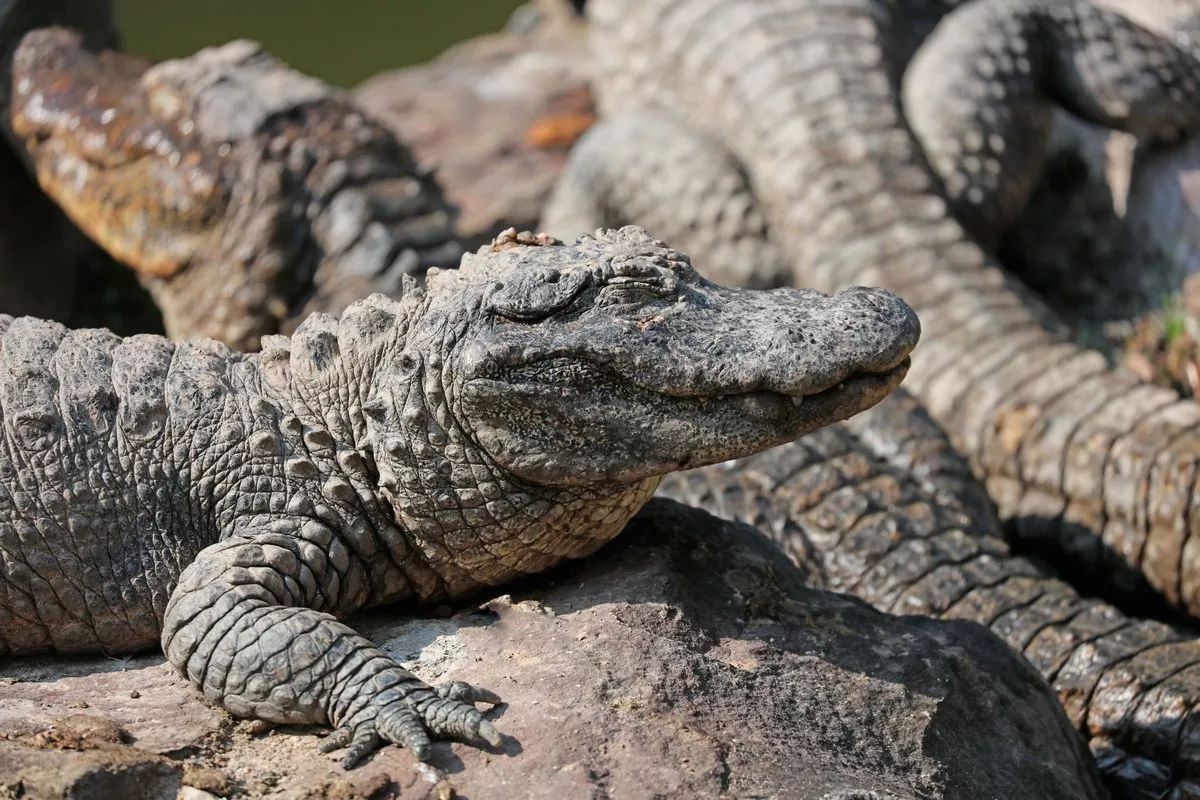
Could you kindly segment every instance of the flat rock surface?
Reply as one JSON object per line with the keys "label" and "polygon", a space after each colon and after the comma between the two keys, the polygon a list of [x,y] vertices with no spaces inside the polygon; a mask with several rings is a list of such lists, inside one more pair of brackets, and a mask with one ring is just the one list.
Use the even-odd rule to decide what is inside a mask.
{"label": "flat rock surface", "polygon": [[448,199],[460,208],[458,233],[468,251],[484,243],[505,227],[534,230],[543,207],[565,163],[570,146],[594,121],[594,106],[588,83],[588,63],[581,29],[567,20],[550,20],[526,34],[502,33],[481,37],[456,46],[432,62],[374,76],[355,91],[357,103],[390,128],[410,148],[423,166],[433,170]]}
{"label": "flat rock surface", "polygon": [[[375,611],[357,620],[358,627],[431,681],[467,680],[497,691],[507,701],[489,714],[506,737],[503,749],[491,752],[456,743],[436,744],[431,765],[416,765],[407,752],[390,746],[357,770],[342,772],[332,757],[317,754],[317,730],[285,728],[267,731],[209,708],[157,655],[130,659],[25,659],[0,667],[0,729],[8,733],[0,751],[0,798],[28,763],[105,776],[104,754],[157,775],[160,781],[181,780],[184,796],[512,798],[773,797],[818,798],[1102,798],[1089,755],[1041,679],[989,632],[974,624],[886,616],[856,601],[803,587],[803,576],[757,532],[660,499],[651,503],[618,542],[596,556],[520,586],[476,609],[432,619],[406,619],[397,611]],[[157,753],[181,763],[182,774],[162,772]],[[71,797],[111,796],[77,791]]]}

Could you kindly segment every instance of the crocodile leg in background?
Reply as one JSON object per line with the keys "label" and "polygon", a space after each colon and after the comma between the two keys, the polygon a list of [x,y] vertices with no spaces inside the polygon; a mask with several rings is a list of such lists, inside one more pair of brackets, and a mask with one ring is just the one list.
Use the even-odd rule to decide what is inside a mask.
{"label": "crocodile leg in background", "polygon": [[286,68],[253,43],[240,41],[151,67],[119,53],[88,53],[75,34],[50,28],[27,35],[14,58],[13,128],[26,147],[43,187],[92,238],[136,271],[162,309],[167,331],[174,338],[208,336],[243,349],[257,349],[261,336],[289,331],[314,310],[341,310],[353,299],[373,292],[397,292],[401,276],[453,264],[461,251],[453,235],[451,211],[434,182],[421,172],[403,145],[330,86]]}
{"label": "crocodile leg in background", "polygon": [[[1167,331],[1163,311],[1172,317],[1185,308],[1194,313],[1186,281],[1200,264],[1200,196],[1196,191],[1197,139],[1175,144],[1139,140],[1132,134],[1091,123],[1067,111],[1056,108],[1045,166],[1027,203],[996,244],[1004,265],[1050,301],[1051,305],[1073,323],[1080,340],[1126,347],[1129,366],[1144,378],[1185,389],[1191,396],[1200,393],[1200,381],[1179,358],[1185,346]],[[1191,0],[1092,0],[1122,14],[1162,36],[1195,47],[1200,5]],[[956,46],[943,31],[940,37],[941,56],[923,62],[937,62],[938,69],[925,69],[944,90],[948,82],[938,71],[961,74],[964,64],[945,62],[945,51]],[[948,118],[985,109],[985,99],[941,98]],[[1037,116],[1045,106],[1037,86],[1024,104],[999,109],[999,113]],[[993,241],[999,225],[985,213],[975,213],[976,233]],[[927,88],[915,100],[929,116],[938,114]],[[966,43],[966,47],[1002,48],[999,36]],[[963,160],[956,166],[978,172],[983,159]],[[921,87],[910,71],[904,81],[912,91]],[[1013,96],[1013,84],[1003,83],[997,89]],[[1018,183],[1028,183],[1028,175],[1008,176]],[[948,181],[963,188],[963,175]],[[1013,66],[1015,60],[1002,57],[1001,65]],[[974,188],[989,191],[986,179]],[[1022,142],[1021,150],[1040,149]]]}
{"label": "crocodile leg in background", "polygon": [[[612,117],[647,107],[670,113],[735,153],[753,186],[773,239],[793,266],[797,281],[827,288],[859,283],[887,285],[911,299],[927,331],[908,382],[983,477],[1004,521],[1018,534],[1075,565],[1097,568],[1123,588],[1141,588],[1147,579],[1170,603],[1200,612],[1200,514],[1191,511],[1200,500],[1200,407],[1110,366],[1101,354],[1076,345],[1058,317],[998,265],[949,213],[947,202],[902,114],[899,91],[905,7],[872,0],[727,2],[723,0],[596,0],[589,8],[602,112]],[[1120,16],[1075,1],[1050,5],[1002,0],[989,4],[1016,16],[1037,12],[1042,25],[1087,33],[1120,30],[1123,37],[1152,42]],[[1198,68],[1191,58],[1160,41],[1169,86],[1191,87]],[[1104,40],[1073,40],[1082,53],[1103,59]],[[680,195],[673,207],[694,218],[700,198]],[[1122,92],[1152,92],[1158,87],[1112,78]],[[1080,79],[1079,90],[1106,82]]]}
{"label": "crocodile leg in background", "polygon": [[1058,107],[1088,122],[1135,135],[1141,143],[1153,145],[1180,141],[1185,134],[1200,131],[1200,71],[1194,56],[1153,32],[1126,22],[1124,17],[1081,4],[1051,4],[1035,0],[969,3],[947,15],[919,49],[903,75],[902,96],[904,113],[942,187],[956,218],[979,240],[992,244],[1026,204],[1043,166]]}
{"label": "crocodile leg in background", "polygon": [[[1195,3],[1106,1],[1105,5],[1130,16],[1156,34],[1126,26],[1107,28],[1091,19],[1067,19],[1050,26],[1035,7],[998,14],[994,5],[971,4],[950,14],[922,46],[904,74],[903,95],[905,114],[950,199],[956,217],[981,241],[998,247],[1006,265],[1051,299],[1051,304],[1081,327],[1081,337],[1116,339],[1141,315],[1162,310],[1166,299],[1180,292],[1189,272],[1196,268],[1196,213],[1186,175],[1195,150],[1179,134],[1195,129],[1194,77],[1178,64],[1182,51],[1163,47],[1161,36],[1194,50],[1194,41],[1182,38],[1200,11]],[[1139,375],[1148,376],[1146,365],[1137,363]],[[1100,41],[1112,48],[1102,51],[1091,43]],[[972,74],[987,73],[989,80],[972,79]],[[1100,327],[1116,319],[1130,324]]]}

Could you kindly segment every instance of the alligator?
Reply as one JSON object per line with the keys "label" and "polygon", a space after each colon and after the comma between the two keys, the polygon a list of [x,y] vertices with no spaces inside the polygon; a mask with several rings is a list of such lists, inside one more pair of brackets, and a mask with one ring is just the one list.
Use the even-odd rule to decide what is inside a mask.
{"label": "alligator", "polygon": [[[975,227],[1019,204],[1041,131],[1037,124],[1052,100],[1093,121],[1167,140],[1196,128],[1198,63],[1190,53],[1107,11],[1078,0],[984,0],[963,4],[930,0],[756,0],[595,0],[586,4],[602,122],[581,140],[543,223],[552,234],[638,220],[687,251],[692,230],[713,218],[744,234],[761,222],[795,282],[827,290],[855,283],[887,286],[905,296],[920,315],[927,334],[908,383],[969,457],[1011,531],[1032,545],[1105,576],[1117,590],[1153,588],[1176,607],[1200,614],[1200,448],[1200,406],[1110,365],[1102,354],[1079,345],[1058,316],[998,264]],[[932,38],[967,61],[946,66],[958,82],[929,86],[933,96],[921,99],[905,78],[922,42]],[[737,168],[724,179],[690,183],[674,172],[680,147],[719,152]],[[942,127],[922,123],[924,143],[913,134],[914,102],[947,115]],[[622,148],[632,135],[643,143],[636,153]],[[951,209],[962,211],[972,230],[954,217]],[[920,73],[937,72],[928,60]]]}
{"label": "alligator", "polygon": [[1193,630],[1128,615],[1108,603],[1086,598],[1039,561],[1013,554],[985,490],[942,430],[913,396],[900,389],[869,411],[793,443],[750,458],[665,477],[660,493],[732,520],[753,524],[777,542],[802,569],[815,587],[854,595],[887,613],[971,620],[987,626],[1032,663],[1056,692],[1070,720],[1088,740],[1105,781],[1116,797],[1129,800],[1200,796],[1200,761],[1191,736],[1200,719],[1200,639]]}
{"label": "alligator", "polygon": [[155,65],[113,51],[91,52],[76,33],[50,27],[26,35],[13,58],[12,126],[33,164],[41,186],[87,234],[138,275],[162,311],[166,332],[174,338],[212,337],[238,349],[257,349],[263,336],[290,331],[313,311],[339,310],[371,292],[397,292],[402,276],[456,263],[462,252],[453,232],[453,211],[434,182],[387,129],[366,116],[345,94],[284,66],[252,42],[242,40]]}
{"label": "alligator", "polygon": [[[0,312],[62,317],[70,314],[81,261],[94,253],[94,247],[65,217],[55,204],[43,195],[21,161],[3,121],[8,119],[11,55],[23,36],[30,30],[52,24],[69,25],[79,29],[89,47],[112,47],[117,39],[112,4],[106,0],[6,0],[0,4],[0,133],[6,137],[0,143]],[[55,287],[55,291],[47,291],[47,285]]]}
{"label": "alligator", "polygon": [[348,768],[387,740],[427,758],[432,734],[497,744],[500,734],[473,704],[497,696],[458,682],[435,690],[339,620],[365,606],[386,603],[437,604],[592,553],[617,534],[668,472],[750,455],[871,407],[903,379],[920,326],[911,309],[890,292],[859,287],[830,295],[790,287],[769,292],[722,288],[699,277],[685,256],[632,227],[581,238],[575,245],[509,230],[453,270],[430,270],[423,288],[410,278],[395,301],[378,294],[353,304],[339,317],[315,313],[290,336],[266,336],[260,354],[239,354],[212,340],[173,342],[147,334],[122,339],[103,330],[77,330],[29,317],[0,320],[0,657],[46,651],[123,653],[161,645],[169,661],[212,701],[238,716],[334,726],[322,750],[345,748]]}

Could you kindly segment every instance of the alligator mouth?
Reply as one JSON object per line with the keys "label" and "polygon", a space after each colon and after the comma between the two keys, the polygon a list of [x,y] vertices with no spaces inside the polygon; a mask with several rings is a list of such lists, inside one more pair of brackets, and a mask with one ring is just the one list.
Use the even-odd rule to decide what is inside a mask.
{"label": "alligator mouth", "polygon": [[[902,362],[884,371],[867,371],[851,374],[837,383],[815,391],[797,394],[789,394],[768,390],[760,390],[730,395],[719,395],[713,398],[716,402],[731,401],[745,407],[746,411],[756,417],[777,418],[788,409],[826,407],[841,404],[846,398],[875,396],[880,390],[888,391],[898,385],[906,375],[910,365],[910,359],[906,357]],[[701,398],[702,403],[709,400]]]}
{"label": "alligator mouth", "polygon": [[[819,428],[839,422],[875,405],[900,383],[909,368],[907,356],[886,369],[860,371],[790,393],[749,387],[725,394],[702,392],[668,394],[645,386],[605,365],[559,358],[537,361],[469,379],[464,389],[465,411],[482,421],[475,432],[481,448],[493,450],[502,463],[526,480],[555,485],[579,485],[589,480],[623,483],[751,455],[796,439]],[[558,453],[553,459],[531,458],[512,444],[532,437],[538,444],[533,453]]]}
{"label": "alligator mouth", "polygon": [[564,398],[593,387],[622,388],[644,395],[656,396],[670,401],[687,403],[702,411],[712,408],[733,407],[753,418],[777,420],[799,409],[818,413],[821,409],[843,406],[848,398],[860,397],[877,399],[900,383],[910,367],[911,359],[908,355],[884,370],[866,370],[850,374],[835,382],[792,394],[768,389],[748,389],[715,394],[666,389],[660,386],[650,386],[609,368],[587,362],[556,358],[536,361],[494,376],[477,379],[490,383],[501,383],[535,393],[560,393]]}
{"label": "alligator mouth", "polygon": [[[864,371],[851,374],[834,383],[808,391],[793,394],[764,389],[732,392],[727,394],[708,395],[656,390],[650,390],[667,397],[679,400],[692,400],[704,405],[714,403],[730,402],[740,404],[750,411],[776,411],[816,404],[827,405],[836,400],[861,394],[873,394],[876,389],[883,387],[893,388],[901,382],[910,367],[910,358],[906,356],[899,363],[880,371]],[[767,414],[755,414],[763,417]]]}

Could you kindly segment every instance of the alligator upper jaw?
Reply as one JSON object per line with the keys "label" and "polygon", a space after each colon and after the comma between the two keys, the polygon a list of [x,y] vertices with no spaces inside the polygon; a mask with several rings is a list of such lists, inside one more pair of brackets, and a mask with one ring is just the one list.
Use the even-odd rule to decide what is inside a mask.
{"label": "alligator upper jaw", "polygon": [[832,383],[798,393],[786,393],[769,389],[732,389],[728,394],[667,392],[654,387],[648,387],[605,369],[593,367],[587,370],[590,380],[583,383],[567,384],[531,375],[477,378],[468,383],[496,396],[502,393],[520,396],[535,405],[551,405],[562,411],[578,406],[583,409],[599,408],[603,404],[596,399],[624,396],[630,419],[644,413],[688,419],[699,425],[706,421],[717,426],[736,420],[739,424],[757,432],[755,438],[762,443],[755,450],[773,446],[765,441],[788,441],[818,428],[843,420],[875,405],[902,382],[910,366],[910,358],[906,356],[891,367],[880,371],[862,371],[849,374]]}
{"label": "alligator upper jaw", "polygon": [[792,393],[776,391],[771,389],[733,390],[726,394],[696,394],[673,391],[650,390],[672,399],[698,401],[702,407],[716,403],[735,403],[749,412],[766,412],[816,405],[825,407],[848,400],[860,394],[873,394],[877,386],[885,386],[890,390],[899,385],[910,369],[911,359],[906,355],[899,362],[881,371],[863,371],[850,374],[836,381],[810,390]]}

